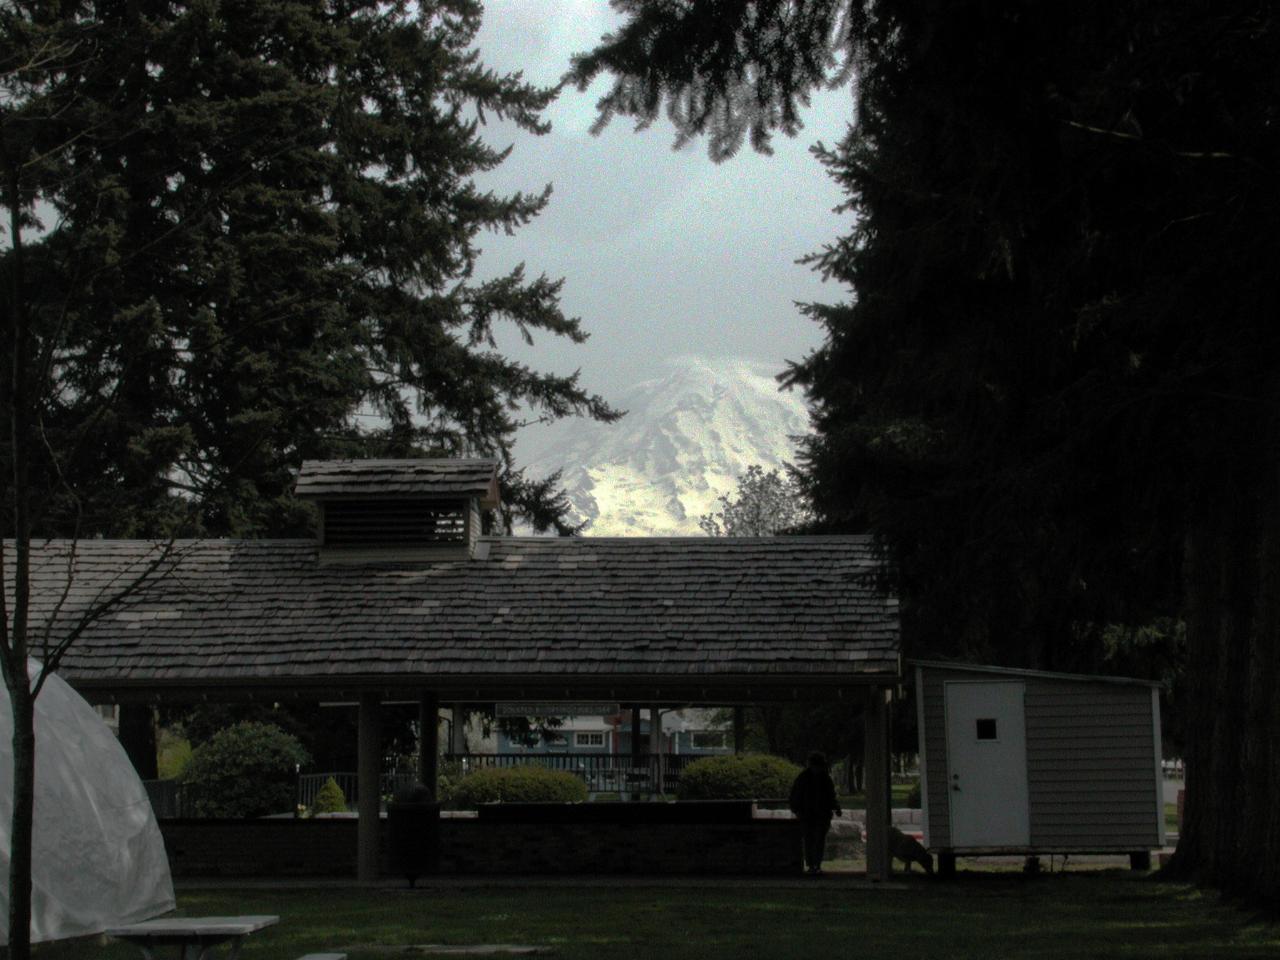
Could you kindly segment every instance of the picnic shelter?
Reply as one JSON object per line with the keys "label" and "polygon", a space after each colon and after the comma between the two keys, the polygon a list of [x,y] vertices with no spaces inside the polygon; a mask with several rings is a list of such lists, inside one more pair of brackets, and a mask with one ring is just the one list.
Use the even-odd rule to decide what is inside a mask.
{"label": "picnic shelter", "polygon": [[123,730],[131,715],[160,703],[349,700],[359,703],[358,877],[370,881],[377,873],[380,713],[383,703],[417,700],[422,714],[420,760],[423,783],[435,784],[436,712],[443,705],[528,700],[543,702],[594,700],[653,705],[741,705],[847,699],[865,700],[868,876],[888,877],[889,782],[888,701],[902,679],[897,601],[885,588],[881,559],[870,537],[626,538],[493,536],[483,533],[484,514],[499,504],[496,460],[308,461],[299,473],[297,492],[318,504],[318,536],[305,539],[202,539],[161,543],[139,540],[40,541],[33,546],[33,620],[68,630],[94,605],[127,592],[84,632],[67,654],[60,672],[88,701],[121,705]]}

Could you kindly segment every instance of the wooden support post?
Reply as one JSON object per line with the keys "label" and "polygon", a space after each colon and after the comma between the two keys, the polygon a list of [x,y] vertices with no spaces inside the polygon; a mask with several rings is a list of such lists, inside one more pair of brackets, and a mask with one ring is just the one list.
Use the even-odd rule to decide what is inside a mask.
{"label": "wooden support post", "polygon": [[745,707],[736,705],[733,709],[733,751],[735,755],[743,753],[745,748]]}
{"label": "wooden support post", "polygon": [[121,704],[118,713],[118,737],[140,780],[158,780],[158,765],[154,715],[152,707],[146,704]]}
{"label": "wooden support post", "polygon": [[650,732],[649,745],[651,780],[651,788],[653,793],[659,795],[664,794],[664,782],[663,769],[664,757],[661,716],[660,708],[656,705],[651,705],[649,709],[650,717]]}
{"label": "wooden support post", "polygon": [[466,710],[464,705],[455,703],[452,707],[452,722],[450,728],[450,734],[449,753],[456,755],[467,753],[466,734]]}
{"label": "wooden support post", "polygon": [[889,880],[891,874],[889,832],[891,825],[889,723],[888,705],[891,693],[889,689],[882,687],[872,687],[868,692],[865,714],[865,782],[867,803],[866,818],[866,858],[868,879],[874,882]]}
{"label": "wooden support post", "polygon": [[630,709],[630,754],[633,760],[637,760],[642,754],[642,723],[641,708],[637,705],[633,705]]}
{"label": "wooden support post", "polygon": [[638,801],[640,797],[639,782],[637,778],[637,771],[641,764],[642,752],[642,730],[641,709],[639,705],[631,705],[631,731],[630,735],[631,751],[628,778],[631,782],[628,786],[628,791],[632,800]]}
{"label": "wooden support post", "polygon": [[358,715],[357,804],[358,815],[357,862],[357,879],[363,883],[377,880],[379,869],[381,750],[381,702],[377,694],[360,694]]}
{"label": "wooden support post", "polygon": [[419,727],[418,750],[418,779],[428,790],[432,799],[437,799],[439,740],[439,698],[435,693],[428,691],[421,691],[419,697],[418,723]]}

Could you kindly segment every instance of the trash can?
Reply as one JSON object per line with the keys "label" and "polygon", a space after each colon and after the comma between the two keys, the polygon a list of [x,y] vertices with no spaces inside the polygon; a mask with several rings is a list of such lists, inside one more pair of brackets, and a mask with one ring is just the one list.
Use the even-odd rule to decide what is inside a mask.
{"label": "trash can", "polygon": [[440,856],[440,803],[431,798],[430,792],[425,786],[417,785],[399,794],[387,805],[389,866],[392,874],[403,875],[413,888],[418,877],[438,873]]}

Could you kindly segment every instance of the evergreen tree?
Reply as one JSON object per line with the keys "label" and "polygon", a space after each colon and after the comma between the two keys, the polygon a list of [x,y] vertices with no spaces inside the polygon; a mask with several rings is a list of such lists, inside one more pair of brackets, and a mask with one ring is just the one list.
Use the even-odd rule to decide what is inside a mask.
{"label": "evergreen tree", "polygon": [[[50,230],[28,249],[27,297],[51,389],[40,421],[49,452],[37,462],[39,533],[72,533],[75,528],[113,535],[144,535],[161,530],[230,535],[306,533],[312,514],[291,496],[292,474],[304,457],[493,454],[507,461],[521,405],[548,420],[572,414],[608,419],[615,413],[570,378],[540,373],[499,354],[493,333],[500,324],[581,342],[587,335],[558,305],[561,282],[516,270],[484,283],[473,279],[482,231],[514,231],[544,208],[551,190],[498,196],[475,183],[510,154],[483,139],[483,122],[495,116],[534,136],[548,129],[540,115],[555,93],[486,69],[473,46],[483,10],[476,0],[411,3],[368,0],[224,0],[218,3],[68,2],[9,10],[6,28],[13,38],[37,28],[75,35],[59,73],[45,72],[46,98],[56,109],[25,117],[38,140],[58,152],[57,170],[28,186],[24,210],[37,198]],[[544,527],[557,519],[547,490],[531,509]]]}
{"label": "evergreen tree", "polygon": [[1268,5],[1244,0],[1163,4],[1141,0],[1056,6],[1018,3],[792,0],[665,4],[619,3],[628,18],[621,30],[575,64],[581,82],[609,70],[619,77],[602,104],[602,122],[615,112],[652,120],[665,108],[686,136],[709,131],[712,155],[726,156],[746,133],[763,145],[770,129],[792,130],[806,90],[854,71],[858,106],[847,138],[818,153],[846,190],[853,229],[814,257],[814,266],[852,289],[851,302],[807,308],[828,333],[825,344],[788,373],[810,393],[817,430],[801,462],[822,525],[829,530],[871,529],[881,535],[901,575],[907,645],[1043,667],[1090,669],[1100,661],[1113,625],[1179,612],[1186,619],[1188,814],[1174,869],[1273,904],[1280,893],[1280,813],[1273,804],[1280,718],[1272,693],[1279,679],[1280,471],[1275,444],[1280,328],[1276,326],[1280,141],[1276,91],[1280,38]]}
{"label": "evergreen tree", "polygon": [[[376,0],[62,0],[0,3],[0,206],[4,211],[1,418],[0,665],[13,713],[13,812],[9,835],[9,957],[29,957],[34,764],[33,707],[45,678],[80,633],[166,566],[164,545],[58,634],[29,624],[31,539],[41,535],[196,533],[249,535],[301,533],[310,517],[290,496],[292,471],[304,456],[476,452],[508,458],[519,405],[542,417],[617,415],[572,378],[545,375],[502,357],[493,341],[496,324],[584,340],[580,324],[559,310],[559,282],[516,271],[483,284],[472,280],[481,230],[514,230],[541,211],[550,194],[499,196],[478,189],[475,179],[507,158],[479,135],[486,115],[507,119],[531,135],[547,129],[539,114],[555,93],[485,69],[472,46],[482,13],[478,1],[380,2]],[[525,484],[519,502],[543,525],[563,524],[553,490]],[[359,429],[374,414],[386,427]],[[29,656],[43,662],[28,679]]]}

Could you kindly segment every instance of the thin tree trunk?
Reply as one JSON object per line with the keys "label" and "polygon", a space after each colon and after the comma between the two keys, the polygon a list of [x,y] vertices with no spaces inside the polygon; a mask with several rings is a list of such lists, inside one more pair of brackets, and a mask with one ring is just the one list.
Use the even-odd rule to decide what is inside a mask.
{"label": "thin tree trunk", "polygon": [[13,784],[10,847],[8,932],[9,930],[9,960],[27,960],[30,956],[30,924],[32,904],[32,853],[34,806],[34,702],[30,695],[23,696],[19,685],[17,692],[9,690],[14,725],[12,741]]}
{"label": "thin tree trunk", "polygon": [[10,280],[7,339],[11,352],[6,381],[10,419],[8,430],[12,462],[12,531],[14,554],[12,604],[3,608],[8,621],[5,639],[4,678],[10,695],[14,724],[10,848],[9,959],[30,960],[31,883],[34,780],[33,702],[27,668],[30,569],[29,456],[31,440],[31,405],[29,393],[30,333],[24,295],[24,257],[21,216],[21,196],[18,160],[0,148],[5,170],[6,205],[9,211],[10,253]]}

